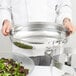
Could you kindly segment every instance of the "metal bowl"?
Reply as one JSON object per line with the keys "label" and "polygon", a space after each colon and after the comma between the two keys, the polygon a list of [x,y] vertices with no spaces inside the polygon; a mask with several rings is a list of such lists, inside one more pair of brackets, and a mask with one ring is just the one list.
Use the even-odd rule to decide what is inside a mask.
{"label": "metal bowl", "polygon": [[35,64],[34,63],[32,59],[20,54],[14,53],[10,52],[12,53],[0,53],[0,58],[12,59],[19,63],[21,63],[22,67],[23,65],[25,69],[29,69],[29,73],[27,74],[31,74],[31,73],[34,69]]}
{"label": "metal bowl", "polygon": [[63,41],[63,43],[66,39],[66,30],[63,26],[63,25],[53,23],[45,22],[30,22],[26,25],[14,25],[14,29],[10,32],[10,38],[12,42],[16,45],[14,42],[18,42],[18,45],[20,43],[24,43],[21,45],[25,46],[23,44],[27,45],[24,47],[27,47],[29,50],[28,46],[29,47],[32,49],[34,45],[35,43],[35,45],[38,44],[46,44],[50,42],[54,43],[52,42],[57,41]]}

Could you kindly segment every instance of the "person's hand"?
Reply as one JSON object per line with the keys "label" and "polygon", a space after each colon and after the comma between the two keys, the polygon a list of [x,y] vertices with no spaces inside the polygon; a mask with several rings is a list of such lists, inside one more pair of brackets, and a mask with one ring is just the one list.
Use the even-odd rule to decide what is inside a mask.
{"label": "person's hand", "polygon": [[67,32],[67,36],[68,36],[74,32],[76,31],[74,30],[76,30],[74,26],[70,20],[71,19],[66,18],[63,20],[63,24],[67,30],[66,34]]}
{"label": "person's hand", "polygon": [[2,33],[4,36],[8,36],[10,32],[11,28],[11,24],[10,21],[6,20],[4,20],[3,23],[2,29]]}

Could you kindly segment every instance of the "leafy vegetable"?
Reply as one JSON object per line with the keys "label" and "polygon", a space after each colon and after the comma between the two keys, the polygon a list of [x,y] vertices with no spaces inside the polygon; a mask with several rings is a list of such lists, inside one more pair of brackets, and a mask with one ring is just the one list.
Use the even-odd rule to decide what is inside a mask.
{"label": "leafy vegetable", "polygon": [[24,67],[20,65],[22,63],[18,63],[13,60],[14,59],[9,59],[1,58],[0,61],[0,76],[25,76],[29,73],[29,69],[25,69]]}

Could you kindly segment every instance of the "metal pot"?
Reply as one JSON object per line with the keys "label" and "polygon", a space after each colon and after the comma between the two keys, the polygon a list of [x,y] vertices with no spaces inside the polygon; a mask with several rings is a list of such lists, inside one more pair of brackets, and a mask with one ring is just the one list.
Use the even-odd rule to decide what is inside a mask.
{"label": "metal pot", "polygon": [[26,45],[27,45],[28,48],[29,46],[32,50],[34,47],[34,45],[39,44],[48,44],[49,43],[54,44],[54,41],[57,45],[61,42],[63,42],[63,43],[67,41],[66,32],[66,30],[63,25],[53,23],[47,22],[30,22],[26,25],[14,25],[14,30],[11,30],[13,31],[9,34],[11,34],[10,37],[10,38],[13,43],[16,42],[22,43]]}

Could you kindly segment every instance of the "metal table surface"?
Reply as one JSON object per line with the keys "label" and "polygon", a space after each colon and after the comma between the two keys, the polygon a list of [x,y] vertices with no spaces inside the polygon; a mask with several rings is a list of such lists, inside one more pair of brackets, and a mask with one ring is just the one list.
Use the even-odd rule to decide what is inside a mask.
{"label": "metal table surface", "polygon": [[50,68],[52,67],[46,66],[35,66],[35,68],[31,74],[27,76],[54,76],[52,75],[57,76],[61,76],[63,74],[61,72],[54,67],[53,70],[54,68],[53,75],[51,73],[51,69]]}

